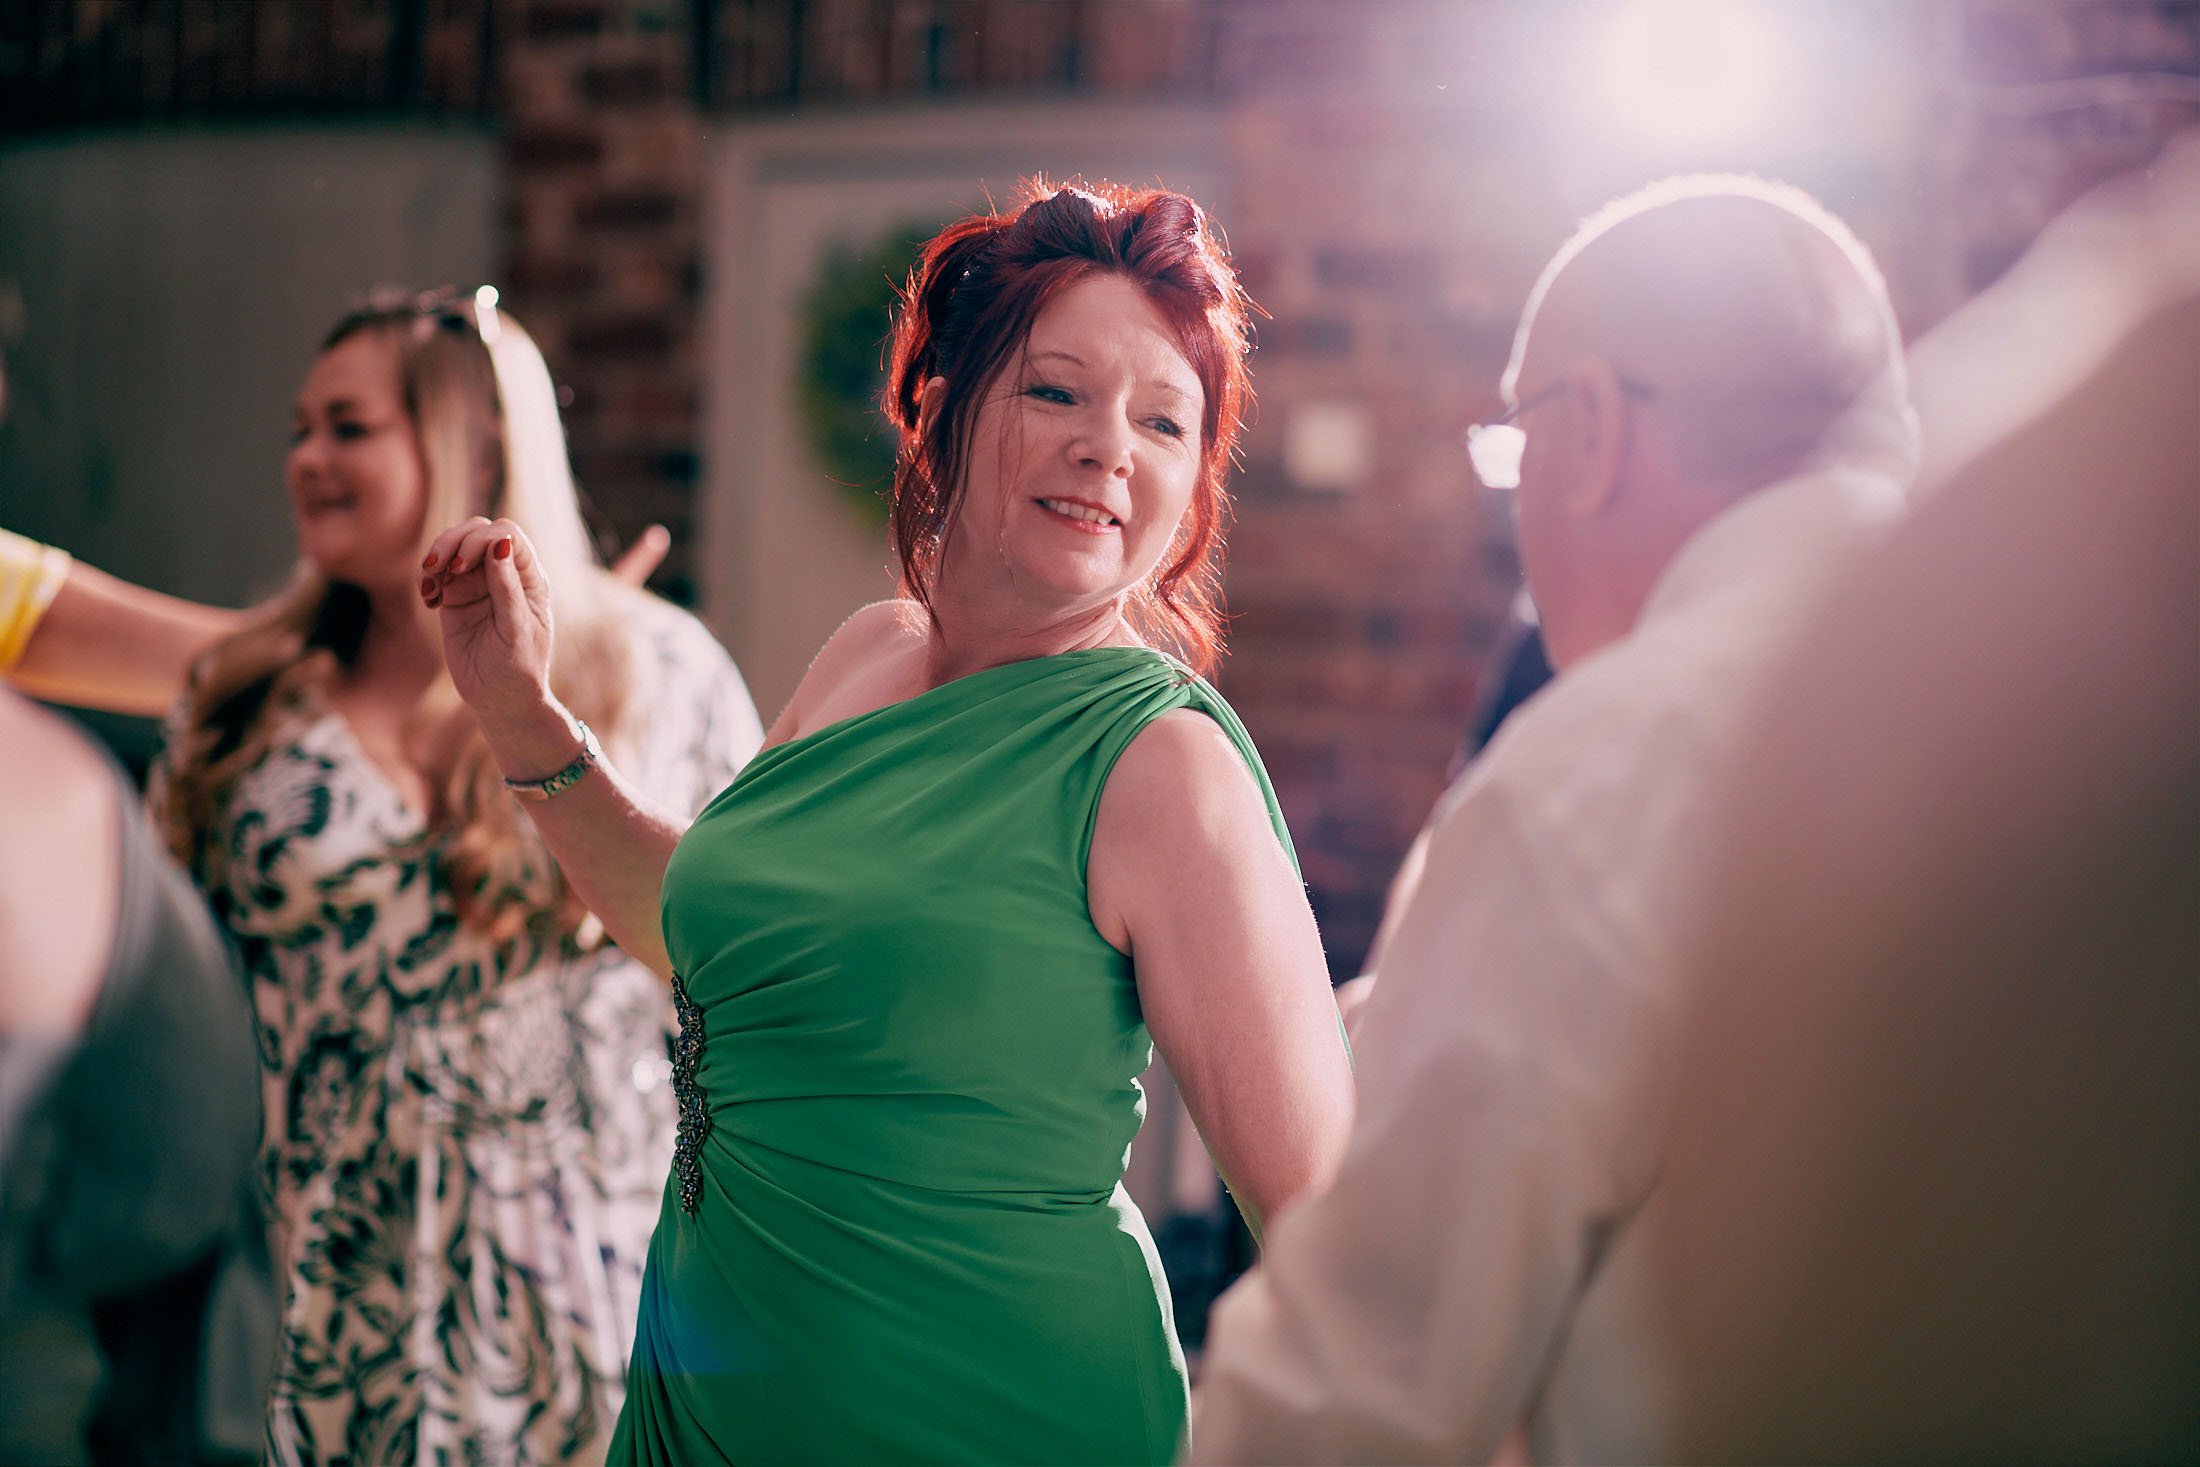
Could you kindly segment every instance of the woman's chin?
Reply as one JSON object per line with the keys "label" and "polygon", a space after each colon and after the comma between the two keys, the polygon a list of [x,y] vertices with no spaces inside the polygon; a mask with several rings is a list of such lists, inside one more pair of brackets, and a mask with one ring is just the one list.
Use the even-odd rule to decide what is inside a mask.
{"label": "woman's chin", "polygon": [[1013,581],[1050,600],[1073,603],[1113,601],[1136,584],[1136,578],[1128,575],[1118,555],[1089,553],[1031,555],[1011,567]]}

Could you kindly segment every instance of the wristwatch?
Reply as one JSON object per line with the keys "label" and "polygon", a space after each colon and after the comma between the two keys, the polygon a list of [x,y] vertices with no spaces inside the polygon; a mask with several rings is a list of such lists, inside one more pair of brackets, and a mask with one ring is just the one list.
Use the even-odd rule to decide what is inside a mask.
{"label": "wristwatch", "polygon": [[579,751],[568,765],[542,780],[515,780],[507,778],[502,783],[519,799],[544,802],[572,787],[601,759],[601,751],[595,736],[585,721],[575,719],[581,742]]}

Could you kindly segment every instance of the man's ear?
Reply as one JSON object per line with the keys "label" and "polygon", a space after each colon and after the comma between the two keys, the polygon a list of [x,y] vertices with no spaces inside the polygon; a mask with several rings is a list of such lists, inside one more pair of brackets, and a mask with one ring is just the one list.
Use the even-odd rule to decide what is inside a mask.
{"label": "man's ear", "polygon": [[1570,478],[1567,496],[1568,507],[1583,518],[1603,513],[1616,501],[1625,478],[1630,429],[1629,404],[1614,367],[1600,358],[1585,358],[1568,371],[1572,444],[1581,471]]}

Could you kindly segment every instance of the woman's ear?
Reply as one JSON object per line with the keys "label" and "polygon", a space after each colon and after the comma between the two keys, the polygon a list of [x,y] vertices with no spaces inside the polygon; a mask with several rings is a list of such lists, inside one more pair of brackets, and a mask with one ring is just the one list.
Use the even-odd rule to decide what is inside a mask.
{"label": "woman's ear", "polygon": [[920,439],[929,437],[935,425],[938,415],[943,408],[947,389],[946,378],[936,375],[927,379],[919,393],[919,410],[916,431]]}

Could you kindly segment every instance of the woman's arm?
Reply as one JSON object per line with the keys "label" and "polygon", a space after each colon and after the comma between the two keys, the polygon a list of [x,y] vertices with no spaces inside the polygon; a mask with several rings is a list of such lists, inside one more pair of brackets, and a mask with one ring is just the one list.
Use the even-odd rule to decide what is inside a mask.
{"label": "woman's arm", "polygon": [[[7,682],[23,693],[46,702],[146,717],[161,717],[181,694],[192,665],[211,645],[242,627],[248,613],[183,600],[118,578],[80,561],[71,561],[58,591],[30,634],[18,663],[4,671]],[[663,559],[670,539],[660,526],[647,527],[610,570],[614,576],[634,586],[642,585]]]}
{"label": "woman's arm", "polygon": [[1352,1078],[1314,918],[1244,759],[1212,718],[1181,709],[1148,724],[1118,760],[1103,794],[1087,870],[1091,913],[1102,936],[1131,954],[1147,1024],[1225,1181],[1257,1237],[1278,1209],[1300,1194],[1325,1187],[1343,1153],[1352,1117]]}
{"label": "woman's arm", "polygon": [[190,667],[203,650],[241,625],[244,613],[190,602],[126,582],[80,562],[72,562],[55,597],[26,642],[21,660],[7,672],[7,680],[21,692],[46,701],[152,718],[164,713],[180,694]]}
{"label": "woman's arm", "polygon": [[[664,945],[660,918],[664,872],[685,825],[639,792],[608,763],[598,763],[569,788],[544,800],[522,800],[522,806],[533,820],[568,884],[625,953],[668,977],[672,966]],[[474,713],[492,754],[509,779],[540,780],[567,768],[581,751],[578,723],[547,691],[543,702],[530,709]]]}
{"label": "woman's arm", "polygon": [[[471,709],[497,763],[509,780],[538,782],[567,769],[581,752],[580,726],[550,691],[548,673],[553,636],[548,583],[527,536],[511,521],[476,518],[446,531],[435,540],[425,563],[421,588],[425,605],[438,612],[446,663],[456,689]],[[568,883],[625,952],[663,974],[671,971],[661,934],[660,909],[664,870],[685,826],[655,806],[608,766],[599,762],[568,787],[546,799],[522,799]]]}

